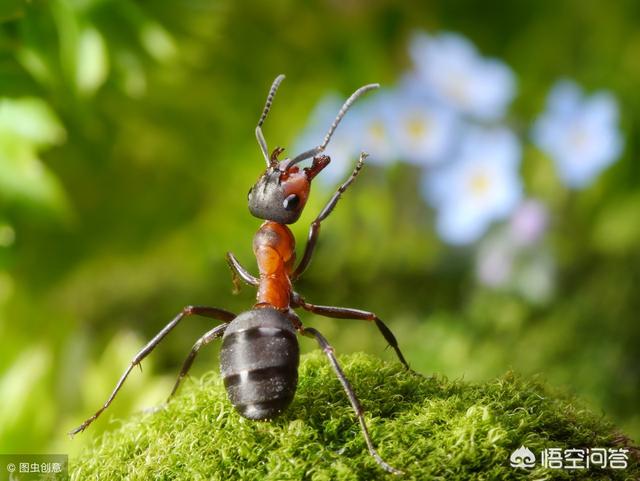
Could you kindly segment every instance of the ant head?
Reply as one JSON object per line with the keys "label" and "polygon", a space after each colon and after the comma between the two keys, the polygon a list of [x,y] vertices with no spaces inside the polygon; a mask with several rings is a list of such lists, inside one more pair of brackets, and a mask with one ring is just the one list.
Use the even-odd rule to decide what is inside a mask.
{"label": "ant head", "polygon": [[[284,75],[279,75],[273,82],[268,94],[264,109],[257,125],[255,132],[257,140],[268,168],[248,193],[249,211],[256,217],[284,224],[292,224],[298,220],[306,203],[309,193],[311,180],[325,167],[330,163],[330,157],[321,154],[326,148],[335,130],[349,108],[358,97],[369,90],[377,88],[379,84],[370,84],[357,89],[343,104],[322,143],[316,147],[301,153],[292,159],[278,160],[278,156],[285,150],[277,147],[269,157],[266,141],[262,131],[262,126],[270,110],[276,92],[280,84],[284,80]],[[312,166],[301,170],[295,165],[309,158],[313,158]]]}
{"label": "ant head", "polygon": [[269,166],[248,193],[249,211],[256,217],[284,224],[291,224],[296,222],[300,216],[308,199],[311,181],[317,174],[329,164],[330,160],[328,156],[320,156],[314,157],[311,167],[300,169],[297,165],[293,165],[289,158],[279,162],[276,157],[285,150],[277,147],[271,155]]}

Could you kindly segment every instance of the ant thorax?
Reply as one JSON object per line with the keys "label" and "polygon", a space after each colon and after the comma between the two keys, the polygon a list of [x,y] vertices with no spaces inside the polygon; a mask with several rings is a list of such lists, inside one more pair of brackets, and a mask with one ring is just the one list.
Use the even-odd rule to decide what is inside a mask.
{"label": "ant thorax", "polygon": [[253,250],[257,261],[259,272],[259,281],[256,307],[264,306],[284,309],[288,308],[290,303],[291,287],[290,275],[295,261],[295,239],[291,231],[286,225],[271,221],[265,221],[253,238]]}

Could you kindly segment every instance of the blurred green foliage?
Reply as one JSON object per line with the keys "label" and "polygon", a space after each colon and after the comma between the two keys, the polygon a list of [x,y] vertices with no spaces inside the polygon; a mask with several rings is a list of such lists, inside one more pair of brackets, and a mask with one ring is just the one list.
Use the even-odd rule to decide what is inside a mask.
{"label": "blurred green foliage", "polygon": [[[488,291],[474,283],[471,251],[445,247],[432,232],[433,215],[420,198],[415,172],[402,163],[385,169],[369,166],[325,225],[315,260],[298,289],[312,302],[365,308],[377,312],[393,328],[414,368],[422,372],[484,380],[511,368],[524,373],[542,372],[552,383],[567,386],[610,415],[631,437],[640,438],[640,295],[640,164],[636,163],[640,104],[640,4],[630,0],[618,2],[418,2],[366,1],[283,2],[61,0],[11,1],[0,8],[0,452],[75,452],[81,443],[67,440],[65,433],[97,408],[137,349],[186,304],[211,304],[239,312],[252,305],[252,288],[232,297],[224,253],[230,249],[254,271],[250,242],[259,222],[246,211],[246,192],[264,167],[253,133],[269,84],[278,73],[288,74],[264,130],[270,145],[290,146],[319,97],[333,89],[347,95],[356,87],[371,81],[392,84],[409,63],[406,41],[414,29],[458,31],[471,38],[483,53],[504,59],[518,75],[519,89],[513,115],[530,120],[540,111],[548,88],[559,76],[571,76],[589,88],[608,86],[620,98],[627,149],[622,159],[588,190],[570,194],[560,188],[547,159],[532,149],[526,151],[523,171],[529,192],[548,201],[553,217],[549,242],[557,261],[557,292],[551,304],[534,306],[515,296]],[[191,344],[210,324],[190,318],[144,362],[145,374],[135,372],[112,407],[85,435],[92,436],[111,427],[108,418],[161,402]],[[302,318],[322,330],[339,352],[383,350],[384,342],[370,324]],[[317,185],[302,219],[292,228],[301,245],[309,223],[332,193]],[[216,366],[216,346],[198,358],[195,373]]]}

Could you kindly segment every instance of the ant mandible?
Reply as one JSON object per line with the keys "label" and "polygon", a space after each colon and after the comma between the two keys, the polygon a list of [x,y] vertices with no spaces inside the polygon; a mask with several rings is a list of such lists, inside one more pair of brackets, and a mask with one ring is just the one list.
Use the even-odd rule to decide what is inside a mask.
{"label": "ant mandible", "polygon": [[[369,451],[379,465],[389,473],[402,474],[381,458],[373,445],[363,415],[363,410],[330,345],[323,335],[314,328],[304,327],[294,310],[300,308],[325,317],[347,319],[360,319],[374,322],[405,368],[409,367],[392,332],[375,313],[356,309],[311,304],[293,290],[292,283],[304,273],[310,263],[318,238],[322,221],[330,215],[341,196],[355,179],[368,156],[363,152],[350,176],[337,190],[310,226],[307,243],[301,261],[295,268],[295,239],[287,225],[297,222],[308,199],[311,181],[331,162],[329,156],[322,155],[338,125],[355,100],[367,91],[378,88],[378,84],[365,85],[354,92],[343,105],[321,144],[290,159],[277,160],[284,149],[276,147],[270,156],[262,129],[277,89],[285,76],[280,74],[273,82],[255,132],[267,168],[249,192],[248,201],[251,214],[264,220],[253,240],[253,249],[259,269],[259,278],[250,274],[230,251],[226,256],[236,282],[238,278],[257,288],[257,302],[252,309],[238,315],[217,307],[187,306],[138,352],[122,375],[108,399],[98,411],[70,433],[75,434],[84,430],[110,405],[131,371],[187,316],[196,315],[223,321],[197,340],[184,363],[169,398],[175,394],[201,348],[219,337],[223,338],[220,359],[222,377],[230,402],[241,415],[252,420],[268,420],[281,413],[293,401],[298,379],[299,349],[296,333],[315,339],[323,350],[342,385],[356,414]],[[311,158],[311,166],[301,170],[297,164]]]}

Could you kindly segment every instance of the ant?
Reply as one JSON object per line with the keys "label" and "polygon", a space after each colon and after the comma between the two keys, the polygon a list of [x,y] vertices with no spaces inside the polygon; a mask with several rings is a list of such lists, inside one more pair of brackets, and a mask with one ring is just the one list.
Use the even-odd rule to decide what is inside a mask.
{"label": "ant", "polygon": [[[221,373],[230,402],[241,415],[251,420],[268,420],[281,413],[293,400],[298,380],[299,348],[296,333],[315,339],[326,354],[353,407],[370,453],[382,468],[393,474],[403,474],[383,460],[375,449],[366,425],[361,404],[338,362],[333,349],[323,335],[314,328],[303,326],[294,309],[300,308],[325,317],[373,321],[405,368],[410,369],[392,332],[375,313],[357,309],[316,305],[308,302],[292,288],[292,283],[302,275],[309,265],[318,240],[321,224],[332,212],[341,196],[353,182],[362,168],[367,155],[363,152],[350,176],[340,186],[310,226],[307,243],[301,261],[295,268],[295,239],[287,225],[297,222],[308,199],[311,181],[330,163],[330,157],[322,154],[341,120],[351,106],[363,94],[380,86],[372,83],[357,89],[344,103],[321,144],[290,159],[277,160],[284,149],[277,146],[270,155],[262,129],[278,87],[285,77],[280,74],[273,82],[255,132],[267,168],[248,193],[249,210],[253,216],[264,220],[253,240],[253,249],[259,269],[259,278],[250,274],[230,251],[226,254],[235,284],[239,279],[257,288],[257,302],[252,309],[238,315],[217,307],[187,306],[137,353],[104,404],[98,411],[69,434],[74,435],[84,430],[110,405],[131,371],[186,317],[196,315],[210,318],[223,322],[199,338],[186,358],[169,398],[175,394],[201,348],[216,339],[222,337],[220,356]],[[311,158],[311,166],[301,170],[297,164]]]}

